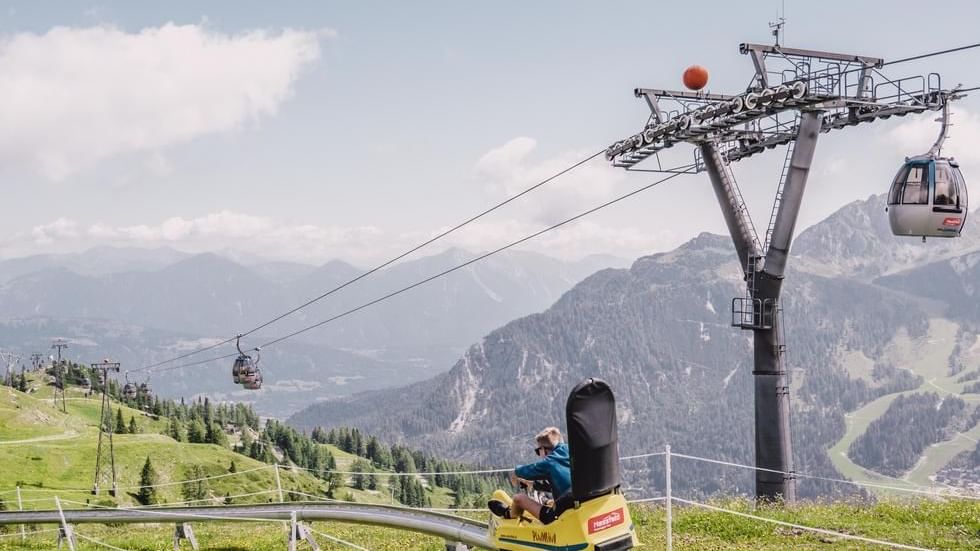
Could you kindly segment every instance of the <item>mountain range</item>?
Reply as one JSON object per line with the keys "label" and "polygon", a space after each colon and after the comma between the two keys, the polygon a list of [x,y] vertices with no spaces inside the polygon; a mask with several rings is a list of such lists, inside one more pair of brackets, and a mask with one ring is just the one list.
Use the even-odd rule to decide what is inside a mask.
{"label": "mountain range", "polygon": [[[525,460],[531,437],[542,426],[561,422],[567,390],[584,377],[597,376],[609,381],[617,395],[622,454],[657,452],[669,443],[678,452],[751,465],[754,461],[751,335],[731,327],[730,300],[744,293],[741,272],[729,237],[703,234],[675,250],[638,259],[629,268],[600,270],[574,287],[547,310],[512,321],[477,340],[446,374],[402,388],[379,390],[318,403],[290,417],[296,427],[347,425],[459,459],[496,465]],[[974,409],[980,401],[955,376],[980,364],[976,291],[980,286],[978,231],[970,225],[960,239],[920,241],[892,236],[884,219],[884,196],[854,202],[801,234],[795,244],[782,300],[792,382],[794,446],[797,471],[829,478],[878,475],[855,468],[845,452],[838,455],[827,451],[861,435],[859,416],[869,404],[886,404],[897,396],[941,388],[946,395],[963,396]],[[706,493],[752,488],[748,471],[680,461],[674,466],[681,489]],[[657,485],[662,476],[660,459],[630,466],[628,485]],[[965,450],[980,432],[974,421],[970,426],[939,427],[935,432]],[[847,486],[809,479],[800,481],[802,495],[848,493]],[[929,482],[944,462],[928,461],[906,475]]]}
{"label": "mountain range", "polygon": [[[266,322],[361,275],[365,271],[338,260],[320,266],[264,261],[242,264],[230,258],[242,256],[227,252],[190,255],[170,249],[149,250],[98,248],[82,254],[38,256],[0,261],[0,346],[22,353],[47,352],[50,337],[69,339],[68,358],[86,363],[112,357],[134,371],[133,378],[144,379],[148,374],[136,370],[221,341]],[[534,253],[511,251],[469,266],[436,281],[262,351],[266,390],[250,394],[230,384],[227,366],[231,359],[182,368],[181,364],[235,353],[233,343],[191,358],[163,365],[149,374],[157,391],[166,396],[207,393],[213,396],[255,400],[257,409],[267,415],[283,416],[317,399],[420,380],[446,369],[479,336],[512,319],[547,307],[578,281],[601,267],[623,265],[627,262],[613,257],[588,257],[576,262],[565,262]],[[392,265],[244,339],[243,348],[252,348],[361,305],[476,257],[474,253],[452,248],[442,253]]]}

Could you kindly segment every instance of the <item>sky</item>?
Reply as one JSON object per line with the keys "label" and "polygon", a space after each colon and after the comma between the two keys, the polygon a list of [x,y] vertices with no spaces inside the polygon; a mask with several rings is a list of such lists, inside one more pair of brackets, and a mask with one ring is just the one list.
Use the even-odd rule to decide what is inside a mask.
{"label": "sky", "polygon": [[[4,207],[0,223],[0,258],[83,251],[96,246],[173,248],[190,252],[237,250],[260,259],[320,264],[338,258],[365,267],[399,253],[524,188],[640,130],[650,111],[631,91],[636,87],[680,89],[683,68],[698,63],[710,71],[710,92],[742,92],[753,73],[751,61],[737,51],[740,42],[771,42],[768,23],[779,15],[781,1],[752,2],[638,3],[554,2],[100,2],[2,2],[0,6],[0,183]],[[923,21],[909,16],[923,11],[922,2],[803,2],[785,1],[785,45],[895,59],[979,41],[980,3],[932,2]],[[726,233],[707,175],[682,176],[522,246],[566,259],[601,253],[630,258],[668,250],[705,231]],[[847,203],[885,192],[904,156],[926,152],[939,131],[931,113],[821,135],[797,230],[817,222]],[[491,250],[652,181],[655,175],[612,169],[601,157],[419,253],[457,246],[476,251]],[[784,156],[776,151],[734,165],[735,174],[758,227],[765,225]],[[980,182],[980,97],[975,94],[957,103],[947,150],[961,161],[966,178]],[[980,86],[980,48],[885,68],[890,79],[939,72],[945,85]],[[678,145],[670,154],[676,161],[692,158],[692,145]]]}

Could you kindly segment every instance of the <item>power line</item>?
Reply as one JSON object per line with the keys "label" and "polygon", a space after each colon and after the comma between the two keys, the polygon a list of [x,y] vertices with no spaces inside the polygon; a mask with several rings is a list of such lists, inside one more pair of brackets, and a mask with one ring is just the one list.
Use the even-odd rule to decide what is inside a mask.
{"label": "power line", "polygon": [[262,345],[263,349],[336,320],[425,284],[431,281],[451,273],[496,254],[511,248],[560,227],[647,190],[661,183],[680,175],[680,173],[676,173],[659,180],[569,218],[503,246],[412,284],[364,304],[322,321],[268,342]]}
{"label": "power line", "polygon": [[364,278],[433,243],[475,221],[526,195],[601,155],[605,150],[601,150],[582,159],[508,198],[463,221],[431,238],[369,270],[286,312],[239,335],[194,351],[166,360],[143,367],[133,371],[142,371],[147,370],[210,350],[231,342],[241,337],[247,336],[273,324],[290,315],[327,297]]}
{"label": "power line", "polygon": [[[882,63],[882,67],[935,56],[974,48],[980,47],[980,43],[972,44],[918,55],[900,59],[889,61]],[[865,66],[852,69],[849,69],[840,73],[841,76],[852,73],[866,70]],[[978,89],[979,87],[966,90],[958,90],[961,91],[969,91]],[[814,80],[812,77],[807,80]]]}
{"label": "power line", "polygon": [[968,45],[918,55],[891,61],[886,62],[881,65],[884,66],[916,60],[955,52],[973,48],[980,47],[980,43],[977,43]]}
{"label": "power line", "polygon": [[[467,261],[389,293],[380,297],[331,317],[263,344],[258,348],[266,348],[337,320],[389,299],[499,253],[563,226],[650,189],[683,173],[674,173],[569,218]],[[236,356],[237,353],[161,369],[158,371],[166,371],[204,364]]]}
{"label": "power line", "polygon": [[[590,161],[604,152],[599,151],[581,160],[495,205],[440,233],[434,237],[398,255],[306,302],[239,335],[248,336],[291,315],[296,312],[321,300],[423,248],[523,196]],[[208,346],[165,360],[133,370],[134,372],[148,370],[214,349],[234,341],[240,336],[235,336]],[[882,66],[905,62],[980,47],[980,43],[976,43],[886,62]],[[234,356],[234,354],[227,355],[187,365],[196,365]],[[961,90],[965,92],[978,89],[979,87]]]}

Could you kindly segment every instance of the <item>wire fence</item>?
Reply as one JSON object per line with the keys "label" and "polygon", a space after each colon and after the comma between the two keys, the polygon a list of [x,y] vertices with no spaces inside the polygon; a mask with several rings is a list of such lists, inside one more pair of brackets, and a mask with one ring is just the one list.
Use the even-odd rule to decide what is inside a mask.
{"label": "wire fence", "polygon": [[881,489],[944,498],[954,498],[972,500],[980,500],[980,495],[969,493],[958,493],[949,491],[945,492],[925,489],[917,486],[906,487],[859,481],[820,476],[794,471],[783,471],[742,464],[734,462],[725,461],[678,453],[671,452],[670,457],[686,459],[743,469],[781,474],[796,478],[800,478],[852,485],[860,487]]}
{"label": "wire fence", "polygon": [[338,537],[329,535],[311,528],[307,527],[308,530],[313,533],[333,542],[341,544],[352,548],[361,551],[371,551],[366,548],[348,541],[338,538]]}
{"label": "wire fence", "polygon": [[129,551],[129,550],[122,548],[109,544],[97,539],[82,534],[75,531],[74,535],[82,539],[99,546],[118,551]]}
{"label": "wire fence", "polygon": [[[919,495],[937,499],[949,499],[980,500],[980,495],[942,491],[919,487],[906,487],[826,477],[791,471],[782,471],[747,465],[733,461],[727,461],[674,452],[667,446],[664,451],[623,456],[620,460],[625,462],[643,459],[664,458],[666,495],[627,499],[630,504],[663,504],[667,512],[666,521],[667,548],[672,549],[673,527],[673,505],[677,504],[709,510],[753,520],[843,539],[901,549],[923,550],[928,548],[883,540],[825,528],[803,525],[727,508],[719,505],[678,497],[671,492],[671,462],[678,459],[746,470],[769,472],[790,476]],[[60,512],[62,503],[89,509],[114,510],[138,510],[160,518],[162,523],[175,517],[194,518],[203,521],[238,521],[264,523],[284,523],[283,519],[262,518],[260,509],[248,517],[236,514],[222,514],[220,507],[209,513],[166,511],[168,507],[185,506],[225,499],[239,499],[279,493],[279,501],[283,503],[285,494],[292,500],[297,497],[332,503],[345,503],[345,501],[297,490],[285,489],[278,482],[274,488],[211,498],[190,500],[152,506],[136,507],[107,506],[60,498],[56,495],[42,498],[21,499],[19,503],[55,502]],[[508,472],[512,469],[498,468],[492,469],[410,473],[374,473],[387,476],[483,475]],[[278,463],[231,473],[225,473],[183,481],[157,484],[153,487],[161,487],[226,478],[267,469],[279,469]],[[392,504],[384,506],[415,511],[435,512],[466,520],[452,513],[476,513],[485,511],[479,508],[415,508]],[[366,549],[356,544],[310,529],[310,532],[340,544],[356,549]],[[77,533],[80,538],[111,549],[121,549]],[[369,474],[358,471],[324,470],[347,475]],[[22,533],[4,534],[0,537],[26,537]],[[54,529],[30,532],[34,534],[58,531]],[[15,489],[2,491],[5,494],[16,493]],[[53,489],[37,489],[47,491],[58,492]],[[135,489],[141,486],[126,487]]]}
{"label": "wire fence", "polygon": [[[968,492],[942,491],[903,482],[904,486],[893,485],[828,477],[797,471],[783,471],[759,467],[736,462],[715,459],[670,451],[671,458],[702,462],[748,470],[768,472],[790,476],[796,478],[817,480],[834,483],[942,498],[955,498],[973,500],[980,500],[980,495]],[[357,471],[334,469],[313,469],[292,465],[283,469],[296,470],[318,474],[336,474],[348,476],[373,475],[380,477],[417,477],[502,474],[511,472],[514,468],[494,468],[469,470],[408,472],[370,471]],[[165,482],[145,486],[137,485],[116,487],[119,490],[138,490],[144,488],[162,488],[239,476],[268,469],[281,469],[277,463],[248,469],[185,480]],[[90,492],[91,488],[42,488],[20,487],[22,493],[43,493]],[[620,457],[621,462],[666,456],[667,452],[659,451]],[[51,501],[54,497],[21,499],[25,503]],[[228,497],[245,497],[278,491],[270,490]],[[0,495],[4,495],[17,493],[19,489],[0,490]],[[302,493],[282,488],[282,492]]]}
{"label": "wire fence", "polygon": [[858,541],[895,548],[922,551],[934,551],[932,549],[913,546],[882,540],[864,537],[837,531],[811,527],[746,513],[672,496],[671,500],[675,502],[754,520],[821,534],[849,540]]}

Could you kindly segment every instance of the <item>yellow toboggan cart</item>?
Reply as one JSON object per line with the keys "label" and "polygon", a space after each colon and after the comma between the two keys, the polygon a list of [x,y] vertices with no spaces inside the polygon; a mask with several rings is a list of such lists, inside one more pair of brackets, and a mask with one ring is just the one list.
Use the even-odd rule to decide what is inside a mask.
{"label": "yellow toboggan cart", "polygon": [[[500,551],[624,551],[639,545],[626,501],[620,490],[618,442],[614,396],[605,381],[590,378],[577,385],[572,391],[566,404],[567,435],[571,462],[572,489],[570,493],[558,498],[555,504],[558,518],[546,526],[528,515],[517,519],[503,519],[491,514],[489,525],[490,536]],[[510,498],[505,492],[498,490],[492,497],[510,505]]]}

